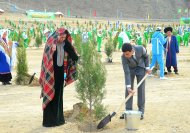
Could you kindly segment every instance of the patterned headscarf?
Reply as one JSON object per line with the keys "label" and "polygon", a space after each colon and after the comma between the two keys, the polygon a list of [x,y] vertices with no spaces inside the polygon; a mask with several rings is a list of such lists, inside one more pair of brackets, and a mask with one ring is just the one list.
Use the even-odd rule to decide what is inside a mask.
{"label": "patterned headscarf", "polygon": [[[7,55],[10,56],[11,56],[11,51],[12,49],[8,43],[10,43],[8,39],[8,30],[4,29],[2,30],[0,30],[0,45],[4,47],[2,48],[4,48]],[[5,38],[3,38],[3,36],[6,31],[7,33],[7,34]]]}
{"label": "patterned headscarf", "polygon": [[[67,39],[70,43],[71,45],[71,37],[67,30],[63,28],[59,28],[49,37],[45,46],[42,62],[41,69],[40,77],[39,82],[42,88],[41,97],[43,97],[43,102],[42,106],[44,110],[45,108],[49,102],[53,99],[55,94],[54,85],[54,77],[53,58],[53,53],[55,52],[56,48],[55,49],[57,42],[58,44],[58,36],[59,36],[66,33],[67,35]],[[67,85],[71,83],[75,80],[74,77],[74,76],[76,72],[76,67],[66,51],[64,53],[64,73],[68,74],[65,80],[65,85]]]}

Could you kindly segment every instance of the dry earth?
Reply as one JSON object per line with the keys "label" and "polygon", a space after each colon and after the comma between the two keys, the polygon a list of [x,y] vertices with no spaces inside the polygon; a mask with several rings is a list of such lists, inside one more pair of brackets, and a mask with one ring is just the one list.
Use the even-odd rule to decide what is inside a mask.
{"label": "dry earth", "polygon": [[[190,103],[189,105],[190,93],[190,48],[182,47],[180,49],[181,52],[178,56],[179,75],[173,75],[168,76],[168,80],[161,80],[156,77],[149,77],[146,81],[146,106],[145,119],[141,121],[139,129],[137,133],[190,133]],[[59,127],[51,128],[46,128],[42,127],[42,114],[40,94],[41,88],[37,87],[19,86],[14,84],[11,86],[4,86],[0,85],[0,132],[3,133],[62,133],[60,132],[69,133],[80,133],[83,131],[79,131],[77,124],[73,122],[68,122],[64,125]],[[124,99],[124,76],[123,72],[120,57],[122,52],[115,52],[113,56],[113,64],[106,64],[107,74],[106,90],[107,90],[106,98],[104,100],[105,105],[108,105],[108,109],[111,113]],[[41,59],[42,57],[43,48],[37,49],[33,48],[29,48],[27,51],[27,56],[29,67],[29,73],[37,72],[37,76],[39,76]],[[99,131],[101,133],[123,133],[130,132],[125,129],[126,126],[124,121],[119,119],[119,115],[125,110],[120,110],[117,117],[113,118],[112,122],[104,129]],[[70,110],[74,104],[80,102],[76,97],[76,94],[74,84],[72,84],[64,89],[64,110]],[[136,102],[136,95],[134,100],[134,108],[137,109]],[[102,61],[106,62],[105,61],[105,55],[103,51]],[[13,77],[15,77],[15,69],[13,72]],[[147,49],[150,51],[150,44]]]}
{"label": "dry earth", "polygon": [[[190,108],[189,102],[190,96],[190,75],[189,77],[190,69],[190,62],[185,61],[184,58],[190,59],[190,52],[189,48],[181,47],[181,54],[178,55],[179,65],[179,71],[180,75],[177,76],[173,74],[168,77],[168,80],[160,80],[156,77],[152,78],[148,78],[146,81],[146,108],[145,119],[141,122],[140,127],[137,133],[190,133],[190,114],[189,116]],[[80,132],[76,123],[69,122],[63,126],[52,128],[45,128],[41,126],[42,118],[41,101],[39,97],[40,95],[40,87],[17,86],[13,84],[12,86],[0,86],[0,132],[7,133],[13,133],[17,132],[19,133],[28,132],[26,133],[51,132],[53,133],[58,132],[73,133]],[[107,93],[105,98],[104,103],[109,106],[109,111],[112,112],[124,99],[124,78],[120,58],[121,52],[114,52],[114,64],[106,64],[107,72],[108,73],[107,78],[106,87]],[[27,49],[28,60],[29,68],[29,73],[37,72],[37,75],[39,75],[40,65],[43,48],[39,49]],[[75,89],[74,84],[69,86],[64,89],[64,110],[72,109],[72,106],[79,101],[76,97]],[[109,125],[105,129],[99,132],[105,133],[108,132],[114,133],[127,132],[124,121],[119,119],[118,117],[115,117]],[[123,112],[121,111],[117,113],[120,115]],[[134,103],[134,108],[137,108],[135,104]],[[103,56],[103,62],[104,60],[104,54]],[[15,75],[15,72],[12,73]],[[136,97],[135,102],[136,104]]]}

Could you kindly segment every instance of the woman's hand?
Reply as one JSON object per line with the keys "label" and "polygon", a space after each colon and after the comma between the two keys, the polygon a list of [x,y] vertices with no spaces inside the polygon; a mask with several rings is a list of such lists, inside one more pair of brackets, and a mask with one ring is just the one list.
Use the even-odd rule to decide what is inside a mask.
{"label": "woman's hand", "polygon": [[54,51],[56,51],[56,45],[54,43],[52,49]]}

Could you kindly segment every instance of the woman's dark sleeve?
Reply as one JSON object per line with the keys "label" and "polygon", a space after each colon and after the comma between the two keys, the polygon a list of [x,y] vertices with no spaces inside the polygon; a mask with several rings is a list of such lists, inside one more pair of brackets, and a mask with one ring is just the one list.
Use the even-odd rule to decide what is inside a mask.
{"label": "woman's dark sleeve", "polygon": [[[166,50],[167,45],[167,39],[163,46]],[[163,38],[166,39],[168,37]]]}
{"label": "woman's dark sleeve", "polygon": [[65,42],[64,50],[67,52],[73,61],[77,61],[78,60],[78,56],[73,47],[69,42]]}

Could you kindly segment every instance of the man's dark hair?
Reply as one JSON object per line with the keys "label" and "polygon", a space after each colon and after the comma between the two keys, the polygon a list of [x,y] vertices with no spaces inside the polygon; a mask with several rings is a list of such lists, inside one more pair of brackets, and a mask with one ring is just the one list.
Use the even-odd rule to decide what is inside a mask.
{"label": "man's dark hair", "polygon": [[164,30],[165,34],[166,33],[169,31],[171,31],[172,33],[173,29],[172,27],[166,27]]}
{"label": "man's dark hair", "polygon": [[122,52],[128,52],[126,51],[131,52],[132,50],[133,49],[131,44],[129,43],[124,43],[122,47]]}

